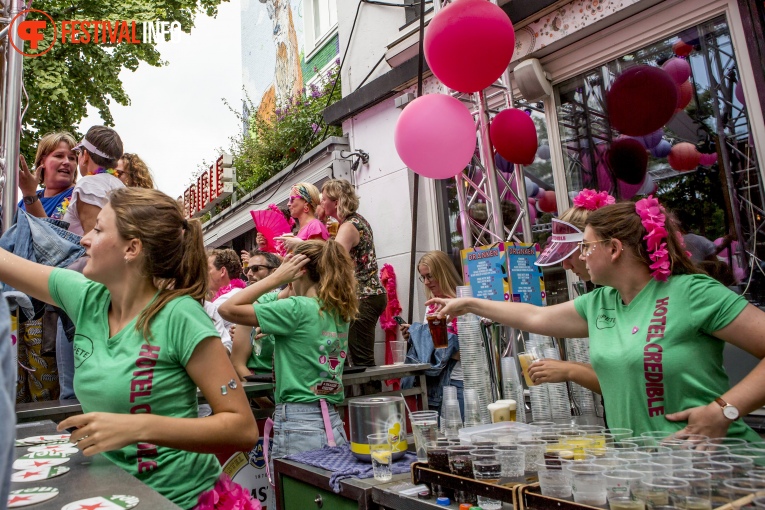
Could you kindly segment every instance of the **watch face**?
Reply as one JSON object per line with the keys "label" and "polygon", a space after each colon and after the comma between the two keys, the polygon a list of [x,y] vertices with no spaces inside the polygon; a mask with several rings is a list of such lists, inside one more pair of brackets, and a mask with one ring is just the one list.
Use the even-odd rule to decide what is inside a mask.
{"label": "watch face", "polygon": [[738,409],[733,406],[729,405],[723,408],[723,413],[725,417],[731,420],[735,420],[739,418],[739,413]]}

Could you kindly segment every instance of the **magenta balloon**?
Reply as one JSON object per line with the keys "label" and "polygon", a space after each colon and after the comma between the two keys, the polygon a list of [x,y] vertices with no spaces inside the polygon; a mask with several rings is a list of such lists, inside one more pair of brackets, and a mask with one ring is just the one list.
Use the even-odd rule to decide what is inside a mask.
{"label": "magenta balloon", "polygon": [[429,94],[417,98],[404,109],[397,122],[394,134],[394,141],[396,149],[403,162],[415,172],[423,176],[436,179],[452,178],[465,168],[473,156],[476,144],[476,132],[473,117],[464,105],[457,99],[451,96],[442,94]]}
{"label": "magenta balloon", "polygon": [[536,127],[531,117],[522,110],[514,108],[509,108],[502,111],[490,122],[490,136],[492,143],[499,154],[507,160],[523,165],[533,164],[538,146]]}
{"label": "magenta balloon", "polygon": [[678,93],[677,86],[667,72],[657,67],[642,65],[637,65],[627,69],[615,80],[606,96],[609,117],[612,127],[624,134],[632,136],[641,136],[646,135],[660,128],[669,121],[674,114],[677,105]]}
{"label": "magenta balloon", "polygon": [[500,7],[486,0],[456,0],[438,12],[428,25],[423,42],[425,57],[430,68],[437,78],[448,87],[461,92],[470,93],[485,89],[498,79],[510,63],[515,45],[515,35],[512,24],[508,16]]}
{"label": "magenta balloon", "polygon": [[662,66],[662,67],[672,78],[677,85],[679,85],[685,82],[690,78],[691,72],[691,67],[687,60],[677,57],[673,57],[666,61]]}

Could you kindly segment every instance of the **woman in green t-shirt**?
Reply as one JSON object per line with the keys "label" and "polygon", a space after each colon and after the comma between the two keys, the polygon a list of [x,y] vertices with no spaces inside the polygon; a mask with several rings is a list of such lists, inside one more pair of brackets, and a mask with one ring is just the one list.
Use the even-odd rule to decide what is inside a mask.
{"label": "woman in green t-shirt", "polygon": [[636,434],[649,431],[678,432],[704,435],[712,438],[730,435],[756,442],[760,437],[738,418],[765,405],[765,364],[761,361],[746,378],[731,388],[722,365],[723,342],[729,342],[762,359],[765,355],[765,313],[697,269],[688,257],[676,224],[655,198],[649,197],[635,203],[625,202],[607,206],[590,213],[580,246],[580,258],[585,261],[592,282],[603,286],[570,302],[547,307],[516,303],[502,303],[472,298],[432,299],[427,304],[440,304],[440,315],[451,316],[474,313],[522,330],[555,337],[590,337],[591,362],[602,388],[610,426],[631,428]]}
{"label": "woman in green t-shirt", "polygon": [[[307,450],[318,449],[327,444],[332,446],[344,444],[346,440],[341,419],[331,404],[340,404],[344,399],[342,372],[348,353],[348,324],[358,311],[354,267],[349,255],[339,243],[331,239],[327,241],[306,241],[298,244],[294,252],[273,273],[236,294],[218,309],[224,318],[237,324],[261,328],[262,333],[274,335],[274,369],[276,382],[275,397],[273,457],[281,457]],[[286,284],[292,289],[293,296],[262,304],[257,301],[261,296]]]}
{"label": "woman in green t-shirt", "polygon": [[[75,366],[74,389],[85,413],[62,421],[57,430],[72,430],[70,440],[88,456],[100,453],[184,509],[195,508],[215,508],[210,502],[238,500],[239,508],[260,509],[259,503],[224,475],[214,454],[252,449],[259,436],[258,427],[219,336],[201,304],[207,290],[207,262],[199,220],[186,220],[177,201],[159,191],[137,188],[119,188],[110,194],[108,204],[99,211],[94,227],[81,241],[89,258],[82,273],[44,266],[20,258],[0,249],[0,280],[39,300],[61,307],[77,325],[74,340]],[[215,413],[211,417],[198,418],[197,387],[201,390]]]}

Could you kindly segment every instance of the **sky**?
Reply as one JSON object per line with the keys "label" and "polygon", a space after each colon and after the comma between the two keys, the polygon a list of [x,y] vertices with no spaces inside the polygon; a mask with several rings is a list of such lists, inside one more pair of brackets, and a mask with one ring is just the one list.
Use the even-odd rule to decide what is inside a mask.
{"label": "sky", "polygon": [[[125,152],[138,154],[149,166],[159,189],[175,198],[181,196],[199,165],[205,161],[212,163],[217,157],[219,148],[229,148],[229,139],[241,131],[241,123],[223,102],[224,97],[234,108],[241,108],[242,91],[240,1],[221,3],[216,19],[199,14],[190,34],[181,33],[176,43],[161,43],[158,47],[166,66],[156,68],[142,63],[134,73],[124,69],[120,76],[124,88],[131,100],[130,106],[111,105],[115,128],[122,138]],[[91,125],[103,123],[93,108],[79,126],[83,134]]]}

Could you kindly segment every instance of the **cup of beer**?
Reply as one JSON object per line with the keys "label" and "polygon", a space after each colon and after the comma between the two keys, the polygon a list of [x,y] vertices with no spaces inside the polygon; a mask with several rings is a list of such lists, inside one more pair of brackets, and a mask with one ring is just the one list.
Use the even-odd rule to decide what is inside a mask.
{"label": "cup of beer", "polygon": [[536,348],[531,348],[526,351],[518,353],[518,360],[521,366],[522,372],[528,387],[537,385],[532,380],[529,374],[529,369],[533,363],[543,358],[542,357],[540,350]]}
{"label": "cup of beer", "polygon": [[437,314],[428,314],[426,317],[433,342],[435,348],[444,348],[448,347],[448,341],[447,322],[446,318],[439,318]]}

